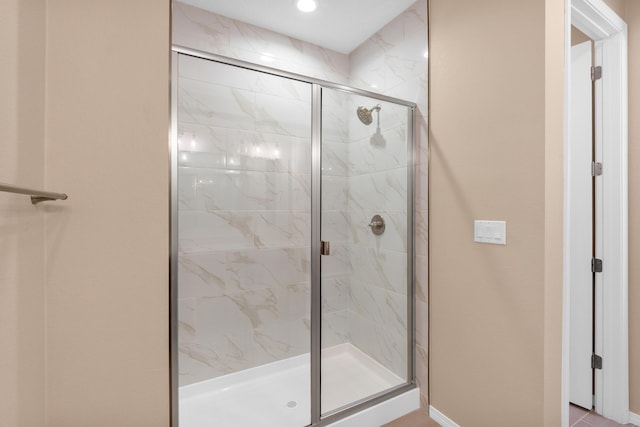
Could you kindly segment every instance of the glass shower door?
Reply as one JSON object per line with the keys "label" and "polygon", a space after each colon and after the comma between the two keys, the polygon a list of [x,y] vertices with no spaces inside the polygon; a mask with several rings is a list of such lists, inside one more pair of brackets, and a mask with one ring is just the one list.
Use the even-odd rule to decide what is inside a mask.
{"label": "glass shower door", "polygon": [[311,88],[310,84],[192,56],[175,54],[177,81],[175,113],[177,129],[174,166],[177,176],[177,199],[173,201],[178,221],[174,238],[177,243],[177,343],[180,426],[267,426],[300,427],[310,424],[310,336]]}
{"label": "glass shower door", "polygon": [[[193,427],[215,425],[300,427],[347,415],[344,410],[377,397],[386,398],[411,388],[412,372],[412,231],[411,168],[412,110],[401,101],[323,87],[324,83],[309,82],[181,53],[174,53],[172,184],[172,369],[180,427]],[[328,243],[320,256],[319,240]]]}
{"label": "glass shower door", "polygon": [[321,343],[321,413],[326,416],[411,381],[410,339],[408,315],[411,302],[409,296],[411,263],[408,254],[412,253],[410,227],[411,211],[409,181],[411,111],[408,107],[346,92],[322,88],[321,240],[329,243],[329,251],[321,257],[322,324]]}

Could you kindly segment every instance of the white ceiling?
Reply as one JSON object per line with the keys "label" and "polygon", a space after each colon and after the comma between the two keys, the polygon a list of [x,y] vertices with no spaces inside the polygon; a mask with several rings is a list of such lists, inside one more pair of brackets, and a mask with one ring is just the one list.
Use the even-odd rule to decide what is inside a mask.
{"label": "white ceiling", "polygon": [[413,4],[417,0],[317,0],[318,7],[314,12],[308,13],[300,12],[296,6],[296,0],[179,0],[185,3],[225,16],[305,41],[339,52],[348,54],[385,25]]}

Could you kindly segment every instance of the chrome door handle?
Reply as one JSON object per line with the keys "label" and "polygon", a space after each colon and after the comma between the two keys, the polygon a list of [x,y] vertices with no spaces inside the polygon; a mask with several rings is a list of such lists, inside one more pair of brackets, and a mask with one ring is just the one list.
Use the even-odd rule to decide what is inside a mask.
{"label": "chrome door handle", "polygon": [[320,252],[321,255],[330,255],[330,242],[326,241],[321,241],[321,245]]}

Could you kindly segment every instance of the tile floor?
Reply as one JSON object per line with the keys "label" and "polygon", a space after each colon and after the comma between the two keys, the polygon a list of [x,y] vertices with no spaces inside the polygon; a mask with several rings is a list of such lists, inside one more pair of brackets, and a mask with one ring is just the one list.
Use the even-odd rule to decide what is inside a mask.
{"label": "tile floor", "polygon": [[408,414],[381,427],[439,427],[441,426],[430,418],[427,411],[421,409],[416,411],[415,411]]}
{"label": "tile floor", "polygon": [[574,405],[570,405],[570,427],[615,427],[622,426],[631,427],[636,426],[633,424],[619,424],[613,421],[607,419],[593,412]]}
{"label": "tile floor", "polygon": [[[610,420],[606,419],[599,415],[576,406],[570,404],[570,427],[617,427],[621,426],[630,427],[638,427],[633,424],[628,424],[622,425]],[[441,427],[438,423],[430,419],[427,412],[423,410],[419,410],[411,413],[390,423],[382,427]]]}

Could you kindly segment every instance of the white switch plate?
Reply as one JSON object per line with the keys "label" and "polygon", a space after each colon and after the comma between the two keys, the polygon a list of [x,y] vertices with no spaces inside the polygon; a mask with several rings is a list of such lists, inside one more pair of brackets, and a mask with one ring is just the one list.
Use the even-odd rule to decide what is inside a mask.
{"label": "white switch plate", "polygon": [[474,220],[474,241],[480,243],[484,243],[506,245],[506,221],[494,221]]}

